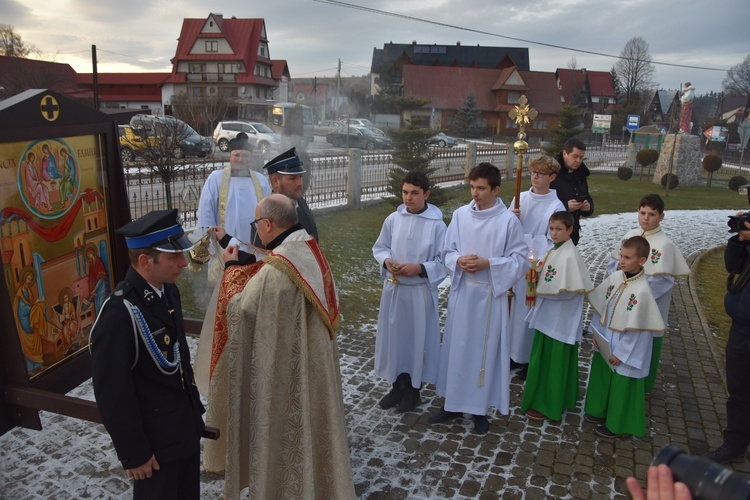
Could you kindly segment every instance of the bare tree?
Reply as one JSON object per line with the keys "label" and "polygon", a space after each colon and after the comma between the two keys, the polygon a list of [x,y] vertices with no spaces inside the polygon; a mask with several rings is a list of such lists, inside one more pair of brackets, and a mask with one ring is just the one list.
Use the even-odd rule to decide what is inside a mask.
{"label": "bare tree", "polygon": [[649,45],[642,37],[638,36],[630,39],[626,44],[620,54],[619,58],[614,67],[618,78],[622,86],[622,90],[627,100],[636,94],[648,88],[656,86],[654,79],[655,70],[649,50]]}
{"label": "bare tree", "polygon": [[0,24],[0,55],[12,57],[19,57],[24,58],[28,57],[31,52],[39,52],[37,48],[33,45],[27,44],[23,41],[20,35],[12,26],[5,24]]}
{"label": "bare tree", "polygon": [[726,93],[744,95],[750,94],[750,55],[747,55],[741,63],[731,67],[728,71],[726,77],[723,79],[722,84],[723,89]]}
{"label": "bare tree", "polygon": [[174,95],[171,100],[175,116],[189,123],[199,131],[207,135],[211,134],[218,122],[228,119],[234,119],[237,117],[238,107],[237,100],[230,97],[224,94],[219,94],[207,96],[192,96],[185,92],[181,92]]}

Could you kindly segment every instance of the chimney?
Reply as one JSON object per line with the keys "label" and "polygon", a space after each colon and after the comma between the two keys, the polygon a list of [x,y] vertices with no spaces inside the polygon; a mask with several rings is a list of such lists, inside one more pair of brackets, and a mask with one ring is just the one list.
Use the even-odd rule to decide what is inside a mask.
{"label": "chimney", "polygon": [[456,44],[456,46],[460,47],[461,46],[461,42],[459,41],[457,41]]}

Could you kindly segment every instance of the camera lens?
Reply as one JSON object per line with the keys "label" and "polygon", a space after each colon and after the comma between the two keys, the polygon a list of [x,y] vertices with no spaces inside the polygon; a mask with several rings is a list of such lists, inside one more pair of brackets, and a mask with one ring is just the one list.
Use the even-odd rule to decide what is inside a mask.
{"label": "camera lens", "polygon": [[750,499],[750,477],[727,468],[722,465],[700,457],[693,457],[686,455],[684,451],[675,445],[667,445],[661,449],[654,459],[653,465],[664,464],[669,466],[675,480],[685,483],[688,487],[694,499],[718,500]]}

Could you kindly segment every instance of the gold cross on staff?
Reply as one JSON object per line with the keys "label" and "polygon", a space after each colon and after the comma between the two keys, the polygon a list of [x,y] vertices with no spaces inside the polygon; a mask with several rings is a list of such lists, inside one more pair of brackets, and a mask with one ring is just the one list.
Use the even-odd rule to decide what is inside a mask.
{"label": "gold cross on staff", "polygon": [[524,133],[525,125],[538,116],[538,112],[534,109],[529,107],[527,98],[525,95],[521,95],[518,105],[515,105],[514,109],[510,110],[509,117],[515,121],[516,125],[518,125],[521,133]]}

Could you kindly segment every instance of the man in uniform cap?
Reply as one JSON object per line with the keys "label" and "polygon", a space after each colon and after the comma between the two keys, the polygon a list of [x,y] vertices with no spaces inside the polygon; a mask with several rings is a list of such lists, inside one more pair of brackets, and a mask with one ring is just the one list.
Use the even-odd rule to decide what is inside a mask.
{"label": "man in uniform cap", "polygon": [[200,438],[205,427],[202,416],[204,412],[193,377],[183,323],[180,295],[175,283],[187,263],[183,253],[193,248],[178,219],[178,210],[172,209],[151,212],[117,230],[125,239],[131,264],[124,279],[104,303],[91,331],[89,347],[91,354],[94,393],[104,424],[112,439],[117,455],[129,477],[134,479],[134,498],[153,498],[198,499],[200,495]]}
{"label": "man in uniform cap", "polygon": [[[285,195],[295,203],[299,224],[312,236],[318,241],[318,232],[313,214],[302,196],[303,182],[302,174],[306,172],[301,160],[297,155],[294,147],[267,162],[263,167],[268,173],[273,192]],[[255,233],[252,241],[256,246],[263,247],[262,243]]]}

